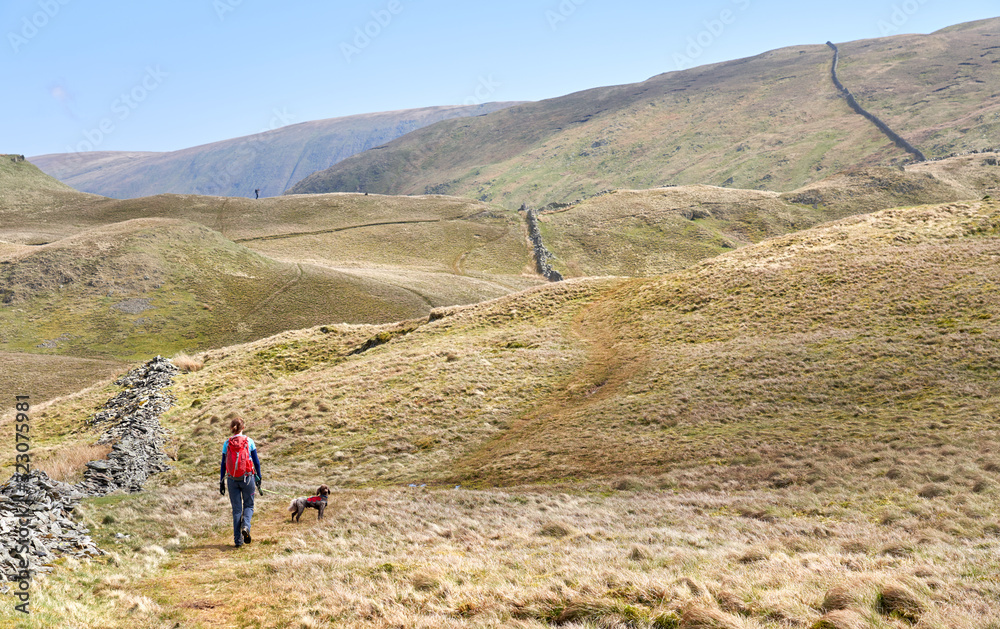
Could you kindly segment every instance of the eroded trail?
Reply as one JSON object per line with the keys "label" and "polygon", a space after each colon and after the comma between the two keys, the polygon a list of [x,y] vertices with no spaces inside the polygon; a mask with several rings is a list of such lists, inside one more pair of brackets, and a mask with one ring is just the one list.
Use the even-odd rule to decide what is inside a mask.
{"label": "eroded trail", "polygon": [[615,474],[622,452],[610,453],[600,428],[592,424],[591,409],[622,395],[622,389],[647,365],[631,351],[622,352],[614,327],[606,323],[615,316],[617,291],[605,291],[597,300],[582,306],[573,318],[568,337],[586,347],[586,360],[577,371],[533,410],[519,418],[499,436],[477,447],[455,463],[456,481],[469,480],[489,485],[527,483],[556,478],[577,478],[581,476]]}

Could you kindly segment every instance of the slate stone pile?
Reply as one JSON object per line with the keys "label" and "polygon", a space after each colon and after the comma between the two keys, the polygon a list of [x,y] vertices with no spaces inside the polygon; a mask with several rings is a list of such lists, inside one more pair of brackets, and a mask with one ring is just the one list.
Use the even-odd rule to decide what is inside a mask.
{"label": "slate stone pile", "polygon": [[89,423],[97,426],[109,424],[97,443],[113,443],[108,459],[88,462],[83,481],[77,486],[81,492],[90,495],[103,495],[119,489],[129,492],[139,492],[150,475],[167,470],[167,457],[163,450],[165,430],[160,426],[159,417],[177,400],[163,390],[171,385],[178,370],[168,359],[158,356],[144,365],[129,372],[115,382],[125,389],[109,400],[100,411],[93,416]]}
{"label": "slate stone pile", "polygon": [[[49,565],[59,556],[88,557],[103,554],[90,538],[86,527],[73,521],[70,516],[82,497],[103,495],[118,490],[137,492],[151,475],[168,469],[163,448],[165,431],[159,424],[160,415],[175,403],[175,398],[163,390],[171,385],[178,370],[168,359],[158,356],[142,366],[127,373],[115,382],[125,389],[113,397],[88,422],[96,426],[108,425],[97,442],[113,444],[108,459],[88,462],[82,482],[72,485],[51,479],[42,471],[33,469],[29,475],[15,475],[0,487],[0,575],[3,581],[16,581],[21,571],[22,554],[27,558],[28,574],[50,571]],[[11,585],[0,585],[0,593],[11,593]]]}
{"label": "slate stone pile", "polygon": [[[86,497],[76,487],[49,478],[43,471],[33,469],[29,475],[15,475],[0,487],[0,573],[5,581],[14,581],[24,569],[32,576],[40,572],[49,572],[52,568],[48,567],[59,555],[86,558],[104,554],[89,536],[86,527],[73,521],[71,515],[81,498]],[[11,591],[10,585],[2,585],[0,593]],[[27,559],[27,569],[20,567],[21,559]]]}

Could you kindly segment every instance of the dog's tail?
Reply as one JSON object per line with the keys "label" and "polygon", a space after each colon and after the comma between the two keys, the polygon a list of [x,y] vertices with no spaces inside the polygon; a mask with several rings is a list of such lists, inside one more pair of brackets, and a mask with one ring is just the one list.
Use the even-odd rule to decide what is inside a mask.
{"label": "dog's tail", "polygon": [[291,500],[291,501],[287,511],[292,512],[296,511],[295,503],[295,499]]}

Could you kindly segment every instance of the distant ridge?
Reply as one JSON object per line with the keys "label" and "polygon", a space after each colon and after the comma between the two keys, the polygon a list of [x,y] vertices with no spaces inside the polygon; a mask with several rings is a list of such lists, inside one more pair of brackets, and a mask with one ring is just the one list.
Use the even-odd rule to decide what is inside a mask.
{"label": "distant ridge", "polygon": [[[880,134],[872,133],[871,124],[843,105],[841,93],[830,80],[830,50],[824,45],[799,45],[765,52],[756,56],[657,75],[642,83],[602,87],[510,108],[477,118],[442,121],[311,175],[289,190],[289,194],[360,190],[385,194],[450,194],[501,203],[509,208],[574,202],[610,189],[644,189],[675,185],[703,184],[748,189],[789,191],[851,167],[897,167],[910,160]],[[842,43],[838,77],[879,119],[931,159],[964,152],[994,149],[1000,136],[1000,71],[1000,17],[946,28],[928,35],[903,35]]]}
{"label": "distant ridge", "polygon": [[476,105],[432,107],[366,114],[299,123],[256,134],[165,153],[103,151],[51,154],[28,158],[44,172],[79,190],[119,199],[143,197],[166,193],[253,197],[256,188],[262,196],[276,196],[309,174],[326,168],[349,156],[382,144],[407,133],[442,120],[486,114],[516,104],[500,102]]}

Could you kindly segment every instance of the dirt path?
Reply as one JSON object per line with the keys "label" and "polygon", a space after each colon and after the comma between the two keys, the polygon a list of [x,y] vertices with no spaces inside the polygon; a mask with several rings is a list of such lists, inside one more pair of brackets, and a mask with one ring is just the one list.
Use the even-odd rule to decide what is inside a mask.
{"label": "dirt path", "polygon": [[464,261],[467,256],[473,250],[469,250],[461,253],[451,264],[451,268],[454,274],[463,276],[466,275],[463,266]]}
{"label": "dirt path", "polygon": [[262,621],[264,626],[269,626],[265,619],[259,617],[261,610],[284,607],[280,596],[271,590],[268,579],[260,577],[267,572],[268,561],[292,548],[317,525],[314,512],[304,514],[301,523],[293,525],[288,522],[287,501],[284,497],[266,493],[257,497],[252,529],[252,543],[237,549],[233,545],[228,502],[217,516],[224,524],[217,526],[206,536],[193,540],[192,545],[181,548],[176,558],[163,565],[157,574],[137,584],[137,589],[163,607],[177,612],[184,627],[240,628],[253,625],[254,618]]}
{"label": "dirt path", "polygon": [[587,408],[619,394],[619,390],[628,384],[635,374],[645,368],[645,361],[637,360],[631,351],[622,356],[617,347],[618,340],[614,335],[614,327],[603,323],[615,307],[616,301],[613,292],[583,307],[573,318],[570,336],[587,347],[587,358],[580,368],[546,399],[516,421],[498,437],[480,445],[455,462],[456,483],[470,479],[487,484],[529,483],[537,481],[531,470],[536,466],[551,474],[554,458],[564,459],[566,464],[558,463],[554,467],[563,467],[572,475],[580,473],[613,474],[615,465],[604,451],[595,448],[586,413]]}
{"label": "dirt path", "polygon": [[266,241],[306,236],[327,234],[356,229],[381,226],[396,225],[437,223],[444,222],[445,219],[434,219],[432,220],[419,220],[397,221],[379,222],[312,231],[300,232],[291,232],[283,234],[234,239],[234,242],[240,243],[256,241]]}
{"label": "dirt path", "polygon": [[302,263],[295,262],[296,274],[294,278],[284,283],[278,288],[273,291],[265,298],[252,306],[252,311],[248,311],[241,318],[243,322],[250,321],[254,316],[259,317],[266,307],[280,295],[288,291],[288,289],[298,283],[301,279],[303,275]]}

